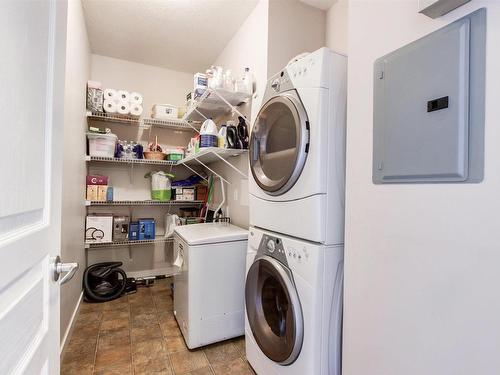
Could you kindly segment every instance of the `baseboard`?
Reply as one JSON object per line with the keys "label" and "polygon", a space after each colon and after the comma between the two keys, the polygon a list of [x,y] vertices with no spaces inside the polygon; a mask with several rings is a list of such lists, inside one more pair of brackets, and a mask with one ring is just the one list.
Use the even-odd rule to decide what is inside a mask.
{"label": "baseboard", "polygon": [[77,317],[83,298],[83,291],[82,291],[79,298],[74,310],[67,328],[60,346],[60,355],[61,357],[63,353],[66,345],[69,340],[68,339],[70,338],[75,321],[76,316]]}

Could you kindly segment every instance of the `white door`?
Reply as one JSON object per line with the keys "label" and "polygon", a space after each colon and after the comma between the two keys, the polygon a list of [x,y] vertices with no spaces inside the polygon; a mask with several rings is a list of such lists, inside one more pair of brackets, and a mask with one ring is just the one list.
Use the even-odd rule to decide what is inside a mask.
{"label": "white door", "polygon": [[67,3],[60,0],[0,0],[0,135],[0,339],[0,374],[59,374],[59,283],[54,281],[52,258],[60,254],[61,191],[63,110]]}

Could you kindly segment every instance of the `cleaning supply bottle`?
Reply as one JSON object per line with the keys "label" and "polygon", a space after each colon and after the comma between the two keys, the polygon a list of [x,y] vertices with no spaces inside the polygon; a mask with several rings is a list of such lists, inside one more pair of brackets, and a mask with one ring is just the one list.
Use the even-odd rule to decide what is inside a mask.
{"label": "cleaning supply bottle", "polygon": [[247,127],[245,118],[238,116],[239,123],[238,124],[237,130],[238,136],[241,146],[242,147],[237,147],[243,149],[248,149],[249,140],[248,129]]}
{"label": "cleaning supply bottle", "polygon": [[227,128],[226,124],[222,124],[218,134],[218,147],[221,148],[227,148]]}
{"label": "cleaning supply bottle", "polygon": [[244,88],[245,92],[251,95],[254,93],[253,87],[254,79],[253,75],[248,67],[244,67],[244,73],[242,77],[243,85],[244,83]]}

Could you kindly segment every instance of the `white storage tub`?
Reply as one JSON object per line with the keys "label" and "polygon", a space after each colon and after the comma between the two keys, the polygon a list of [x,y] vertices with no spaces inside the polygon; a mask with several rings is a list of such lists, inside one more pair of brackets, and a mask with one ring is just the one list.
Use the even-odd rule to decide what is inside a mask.
{"label": "white storage tub", "polygon": [[117,136],[112,133],[103,134],[95,133],[87,133],[87,137],[89,141],[89,156],[108,157],[114,157],[115,149],[117,140]]}
{"label": "white storage tub", "polygon": [[152,110],[152,118],[159,119],[174,119],[178,118],[178,108],[179,107],[168,104],[154,104]]}

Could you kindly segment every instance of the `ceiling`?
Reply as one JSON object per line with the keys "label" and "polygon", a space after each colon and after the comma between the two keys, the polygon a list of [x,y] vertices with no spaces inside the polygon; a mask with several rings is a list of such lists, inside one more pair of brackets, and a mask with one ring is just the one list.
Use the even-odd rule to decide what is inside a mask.
{"label": "ceiling", "polygon": [[300,1],[313,7],[318,8],[324,10],[328,10],[332,5],[338,1],[339,0],[300,0]]}
{"label": "ceiling", "polygon": [[203,71],[212,64],[257,4],[259,0],[83,0],[83,5],[92,53],[187,72]]}

